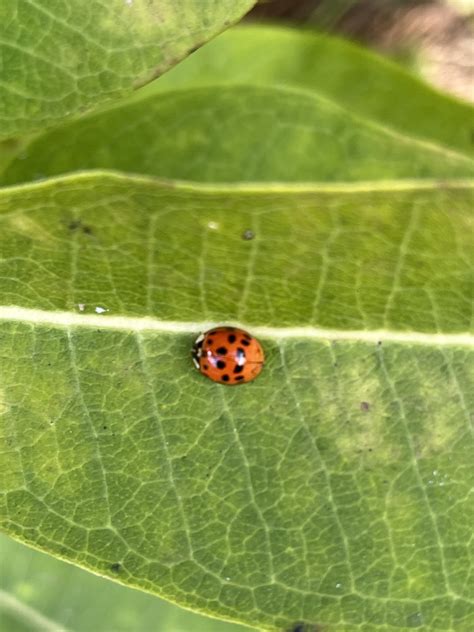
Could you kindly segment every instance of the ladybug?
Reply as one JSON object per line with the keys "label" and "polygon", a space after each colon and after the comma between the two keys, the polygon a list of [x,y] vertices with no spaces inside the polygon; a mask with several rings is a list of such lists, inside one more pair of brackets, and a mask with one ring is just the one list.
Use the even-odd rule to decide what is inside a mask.
{"label": "ladybug", "polygon": [[229,385],[237,385],[251,381],[257,377],[263,368],[264,360],[264,354],[261,344],[247,332],[239,328],[222,326],[210,330],[202,334],[196,339],[192,351],[192,358],[196,367],[203,375],[216,382]]}

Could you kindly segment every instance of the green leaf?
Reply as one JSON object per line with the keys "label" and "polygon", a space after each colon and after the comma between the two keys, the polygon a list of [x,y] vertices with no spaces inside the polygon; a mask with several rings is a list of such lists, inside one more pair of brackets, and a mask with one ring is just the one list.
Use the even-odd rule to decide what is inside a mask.
{"label": "green leaf", "polygon": [[238,27],[228,31],[202,48],[168,73],[139,92],[137,96],[178,89],[226,84],[250,84],[293,87],[307,90],[334,101],[358,116],[371,120],[406,135],[425,140],[473,155],[473,109],[471,105],[436,91],[396,64],[352,43],[331,36],[280,28],[258,26]]}
{"label": "green leaf", "polygon": [[196,48],[242,17],[254,4],[254,0],[180,0],[179,4],[171,0],[108,0],[104,2],[97,0],[70,0],[66,3],[55,0],[10,0],[0,4],[0,138],[26,134],[124,96],[163,73]]}
{"label": "green leaf", "polygon": [[[469,544],[473,517],[468,495],[473,483],[471,419],[473,374],[470,300],[472,264],[472,185],[405,182],[370,185],[227,187],[164,184],[152,180],[96,172],[0,191],[0,429],[0,470],[5,474],[0,497],[2,528],[16,538],[127,585],[142,588],[193,609],[270,630],[291,630],[297,621],[321,626],[331,632],[403,630],[470,632],[473,615]],[[213,384],[194,371],[188,355],[195,336],[213,322],[240,322],[262,339],[268,360],[259,380],[236,389]],[[255,233],[254,240],[241,239],[247,228]]]}
{"label": "green leaf", "polygon": [[277,29],[238,28],[218,38],[130,100],[121,102],[113,108],[64,125],[31,141],[10,158],[10,164],[0,178],[3,184],[12,184],[77,170],[102,168],[173,178],[211,181],[348,181],[388,179],[469,176],[473,174],[472,147],[469,126],[473,109],[436,93],[392,64],[336,39]]}
{"label": "green leaf", "polygon": [[185,632],[244,632],[247,628],[203,617],[139,591],[127,589],[114,582],[110,582],[20,544],[4,536],[0,536],[0,549],[2,553],[2,572],[0,576],[0,618],[3,630],[8,632],[62,632],[72,629],[76,632]]}
{"label": "green leaf", "polygon": [[48,177],[74,170],[104,168],[181,179],[205,181],[342,181],[439,177],[474,176],[474,161],[462,153],[402,135],[366,120],[355,117],[346,109],[310,93],[278,88],[245,86],[197,89],[160,94],[65,125],[34,140],[7,168],[1,181],[8,184]]}

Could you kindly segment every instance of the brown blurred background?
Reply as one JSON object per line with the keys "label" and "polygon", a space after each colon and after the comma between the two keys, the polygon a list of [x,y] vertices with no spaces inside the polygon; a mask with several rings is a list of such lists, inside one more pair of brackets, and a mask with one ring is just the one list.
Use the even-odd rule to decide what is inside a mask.
{"label": "brown blurred background", "polygon": [[325,32],[333,32],[365,44],[385,54],[396,58],[407,64],[433,85],[463,99],[474,102],[474,0],[261,0],[248,16],[248,20],[268,20],[309,26]]}

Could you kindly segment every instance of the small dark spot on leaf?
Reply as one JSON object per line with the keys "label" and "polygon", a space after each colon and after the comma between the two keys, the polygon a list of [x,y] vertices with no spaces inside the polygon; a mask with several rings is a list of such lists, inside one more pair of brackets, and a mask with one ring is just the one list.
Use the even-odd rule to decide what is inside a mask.
{"label": "small dark spot on leaf", "polygon": [[377,344],[379,346],[383,345],[382,344],[382,341],[378,341]]}
{"label": "small dark spot on leaf", "polygon": [[68,229],[72,231],[76,230],[81,227],[81,221],[79,220],[71,220],[68,224]]}
{"label": "small dark spot on leaf", "polygon": [[363,400],[360,404],[360,410],[366,412],[370,410],[370,405],[368,402],[364,401]]}
{"label": "small dark spot on leaf", "polygon": [[248,229],[244,231],[244,232],[242,235],[242,239],[246,240],[250,240],[254,239],[255,235],[255,234],[252,230]]}
{"label": "small dark spot on leaf", "polygon": [[103,428],[105,430],[107,430],[107,426],[104,425]]}
{"label": "small dark spot on leaf", "polygon": [[121,568],[121,564],[119,563],[113,563],[110,567],[110,569],[111,571],[116,573],[120,572]]}
{"label": "small dark spot on leaf", "polygon": [[297,622],[291,627],[286,632],[323,632],[322,627],[316,624],[312,624],[301,622]]}
{"label": "small dark spot on leaf", "polygon": [[368,451],[371,452],[374,450],[372,448],[368,448]]}
{"label": "small dark spot on leaf", "polygon": [[87,225],[84,225],[82,228],[82,232],[85,234],[89,235],[93,234],[93,231],[91,227]]}

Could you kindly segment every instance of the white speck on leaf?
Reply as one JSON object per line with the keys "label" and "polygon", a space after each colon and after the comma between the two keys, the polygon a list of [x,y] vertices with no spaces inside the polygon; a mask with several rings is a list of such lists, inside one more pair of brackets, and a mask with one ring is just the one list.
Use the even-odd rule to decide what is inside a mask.
{"label": "white speck on leaf", "polygon": [[95,308],[95,312],[98,314],[101,314],[109,311],[108,309],[100,306],[96,306]]}
{"label": "white speck on leaf", "polygon": [[215,222],[211,221],[207,223],[207,225],[209,229],[213,230],[217,230],[219,228],[219,224]]}
{"label": "white speck on leaf", "polygon": [[83,312],[85,309],[85,304],[81,303],[80,302],[77,306],[80,312]]}

